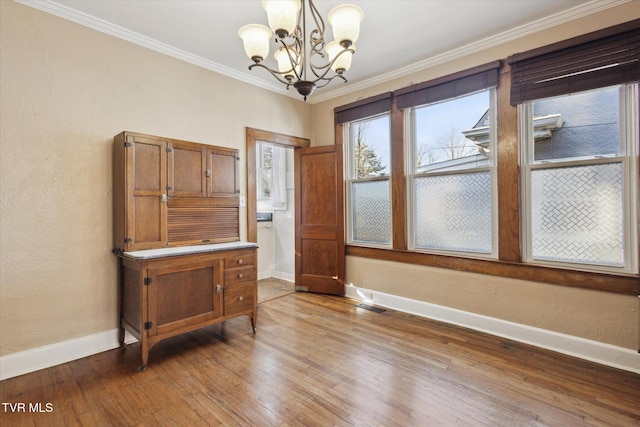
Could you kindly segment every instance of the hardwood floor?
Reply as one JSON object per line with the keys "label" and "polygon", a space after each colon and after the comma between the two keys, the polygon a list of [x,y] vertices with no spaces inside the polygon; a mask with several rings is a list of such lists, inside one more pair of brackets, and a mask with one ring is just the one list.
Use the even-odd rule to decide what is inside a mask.
{"label": "hardwood floor", "polygon": [[[249,318],[243,317],[161,342],[151,350],[147,371],[138,374],[139,348],[136,344],[0,382],[0,395],[3,403],[25,403],[27,412],[12,412],[5,404],[0,412],[0,425],[74,426],[167,426],[349,426],[627,426],[640,425],[640,376],[461,328],[390,310],[378,313],[355,307],[357,302],[350,299],[302,293],[294,293],[259,304],[258,331],[252,335]],[[30,404],[41,404],[42,412],[28,412]]]}
{"label": "hardwood floor", "polygon": [[262,303],[272,299],[281,297],[289,294],[295,292],[295,283],[276,278],[271,277],[264,279],[258,280],[258,303]]}

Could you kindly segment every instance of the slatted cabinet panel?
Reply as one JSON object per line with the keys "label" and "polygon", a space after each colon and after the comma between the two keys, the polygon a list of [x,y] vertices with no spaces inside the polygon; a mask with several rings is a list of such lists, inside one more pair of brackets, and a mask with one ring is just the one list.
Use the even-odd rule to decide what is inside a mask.
{"label": "slatted cabinet panel", "polygon": [[125,329],[140,341],[142,369],[146,367],[151,348],[161,340],[235,317],[248,315],[255,333],[257,310],[257,295],[256,244],[239,241],[239,217],[238,150],[129,132],[124,132],[114,137],[114,252],[119,258],[120,320],[119,341],[124,346]]}
{"label": "slatted cabinet panel", "polygon": [[239,241],[239,221],[238,150],[130,132],[124,132],[114,137],[114,251],[119,252],[198,244]]}

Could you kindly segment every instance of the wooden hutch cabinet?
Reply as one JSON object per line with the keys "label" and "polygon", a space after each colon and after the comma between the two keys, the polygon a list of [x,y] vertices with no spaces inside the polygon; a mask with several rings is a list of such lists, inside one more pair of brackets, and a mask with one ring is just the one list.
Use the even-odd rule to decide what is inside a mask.
{"label": "wooden hutch cabinet", "polygon": [[256,244],[239,241],[239,223],[238,150],[129,132],[124,132],[114,137],[114,252],[119,258],[120,314],[120,344],[124,345],[125,329],[141,342],[141,371],[146,367],[150,348],[163,339],[243,315],[249,315],[254,332],[257,318],[257,287]]}

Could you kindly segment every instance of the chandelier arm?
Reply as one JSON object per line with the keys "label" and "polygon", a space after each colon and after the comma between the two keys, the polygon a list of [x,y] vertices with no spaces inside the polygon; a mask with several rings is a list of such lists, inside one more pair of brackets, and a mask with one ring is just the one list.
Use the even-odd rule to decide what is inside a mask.
{"label": "chandelier arm", "polygon": [[[314,47],[321,43],[321,50],[324,46],[325,25],[324,21],[321,16],[314,3],[313,0],[308,1],[310,11],[313,19],[315,23],[315,28],[310,34],[310,44]],[[319,34],[319,37],[315,36],[315,34]]]}
{"label": "chandelier arm", "polygon": [[[331,71],[331,67],[338,59],[342,55],[347,52],[350,52],[351,54],[355,53],[355,50],[351,48],[347,48],[337,54],[335,58],[328,63],[324,65],[317,65],[310,61],[310,68],[313,73],[318,79],[316,80],[326,80],[325,76]],[[336,76],[341,76],[346,82],[346,79],[339,74],[336,74]],[[335,76],[331,78],[332,80]]]}
{"label": "chandelier arm", "polygon": [[343,79],[344,83],[347,83],[348,81],[343,75],[337,74],[329,78],[322,78],[315,81],[321,81],[325,82],[321,84],[317,84],[317,88],[322,88],[326,86],[333,80],[337,78]]}
{"label": "chandelier arm", "polygon": [[[297,61],[291,54],[292,49],[296,55],[300,58],[302,58],[300,51],[300,41],[297,35],[293,35],[293,41],[288,45],[283,39],[276,38],[276,42],[278,42],[282,45],[286,52],[289,59],[291,65],[291,69],[284,71],[277,72],[283,76],[292,72],[299,81],[302,76],[302,67],[299,61]],[[300,69],[300,72],[297,70]]]}
{"label": "chandelier arm", "polygon": [[286,85],[288,90],[288,88],[294,83],[290,81],[283,77],[286,74],[272,69],[266,66],[261,63],[256,63],[249,66],[249,70],[250,70],[255,67],[259,67],[264,69],[266,70],[275,78],[280,82]]}
{"label": "chandelier arm", "polygon": [[[253,54],[254,51],[261,52],[268,51],[268,47],[259,46],[250,50],[247,46],[247,40],[253,40],[248,32],[243,32],[248,36],[239,35],[245,42],[245,51],[255,63],[249,66],[249,70],[258,67],[265,69],[278,81],[285,85],[287,89],[292,85],[305,100],[317,87],[324,87],[337,78],[341,78],[346,84],[347,80],[343,75],[351,62],[351,57],[345,58],[344,63],[335,63],[341,56],[347,52],[351,55],[355,53],[355,46],[351,47],[352,42],[339,43],[344,49],[338,52],[336,41],[326,44],[325,35],[326,25],[313,0],[302,0],[302,7],[298,9],[297,22],[291,33],[287,35],[287,30],[277,30],[275,41],[279,48],[275,56],[278,67],[274,70],[261,62],[267,54]],[[315,28],[308,32],[306,26],[306,17],[309,12],[315,24]],[[282,48],[286,50],[286,57],[283,56]],[[283,71],[279,71],[291,65],[290,69]],[[258,37],[263,36],[263,31]],[[330,51],[326,51],[328,46]]]}

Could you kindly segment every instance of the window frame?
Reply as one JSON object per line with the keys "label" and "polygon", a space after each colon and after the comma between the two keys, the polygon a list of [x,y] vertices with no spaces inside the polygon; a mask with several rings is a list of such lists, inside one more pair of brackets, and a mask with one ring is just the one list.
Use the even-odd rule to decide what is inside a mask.
{"label": "window frame", "polygon": [[[521,235],[521,155],[518,124],[518,109],[511,101],[512,74],[510,57],[498,61],[497,94],[497,141],[498,231],[498,259],[485,259],[411,251],[407,249],[407,210],[406,146],[408,139],[405,113],[406,105],[399,105],[399,96],[414,91],[418,91],[403,100],[405,104],[415,97],[423,100],[424,88],[458,79],[463,79],[480,70],[487,69],[487,65],[476,67],[400,89],[392,93],[387,93],[335,108],[335,143],[343,146],[345,115],[367,108],[366,104],[385,98],[391,113],[391,138],[393,247],[389,248],[366,247],[347,244],[345,251],[346,256],[362,257],[374,260],[389,261],[493,276],[636,296],[640,295],[640,274],[608,273],[535,265],[523,262]],[[638,173],[638,156],[635,161],[637,193],[640,190],[640,177]],[[640,195],[635,194],[637,210],[640,210]],[[607,29],[608,34],[614,33],[616,29]],[[637,224],[632,224],[632,230],[636,230]],[[461,80],[464,86],[470,81]],[[584,36],[581,41],[591,38]],[[633,132],[640,133],[637,127]],[[635,148],[640,153],[640,147]]]}
{"label": "window frame", "polygon": [[[498,214],[497,152],[497,86],[491,86],[486,88],[459,95],[455,97],[409,108],[404,110],[407,136],[406,151],[406,173],[407,186],[406,184],[408,250],[420,253],[426,253],[485,259],[498,259],[499,253],[498,243],[499,239]],[[416,179],[427,177],[470,174],[481,172],[489,172],[491,183],[491,252],[477,252],[419,247],[415,245],[415,225],[414,208],[416,203],[414,190]],[[448,102],[489,90],[489,107],[490,119],[489,136],[491,143],[489,161],[489,165],[449,171],[432,171],[416,172],[415,160],[417,148],[416,110],[431,105]]]}
{"label": "window frame", "polygon": [[[637,176],[638,148],[638,84],[619,85],[619,125],[620,131],[619,154],[612,156],[607,155],[599,156],[598,155],[554,160],[534,160],[533,128],[533,104],[535,100],[518,105],[518,120],[520,132],[522,166],[521,171],[522,213],[522,255],[524,263],[573,270],[579,270],[606,273],[638,274],[638,234],[633,232],[638,216],[638,181],[632,178]],[[623,176],[623,207],[624,267],[617,267],[595,264],[567,262],[537,259],[532,256],[532,227],[531,176],[533,171],[578,166],[601,165],[599,164],[621,164]]]}
{"label": "window frame", "polygon": [[[345,211],[346,209],[345,222],[346,244],[350,245],[377,248],[393,248],[393,233],[394,225],[392,209],[392,179],[393,165],[390,158],[389,169],[389,173],[380,176],[361,178],[355,178],[355,151],[354,142],[352,138],[352,126],[358,123],[375,119],[387,116],[389,124],[389,153],[391,157],[391,143],[392,139],[391,134],[391,112],[389,111],[349,121],[343,124],[343,140],[346,141],[345,184]],[[388,181],[388,186],[390,210],[390,215],[389,219],[390,223],[389,244],[362,241],[353,239],[353,205],[352,192],[354,183],[373,182]]]}

